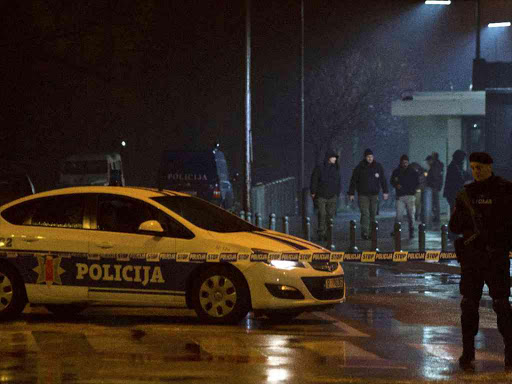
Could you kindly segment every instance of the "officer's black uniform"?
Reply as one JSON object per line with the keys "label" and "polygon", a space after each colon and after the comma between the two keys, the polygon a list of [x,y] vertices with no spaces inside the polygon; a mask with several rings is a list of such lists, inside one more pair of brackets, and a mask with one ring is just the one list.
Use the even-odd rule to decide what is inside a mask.
{"label": "officer's black uniform", "polygon": [[[478,332],[479,318],[478,310],[484,283],[488,285],[490,295],[493,300],[493,308],[497,316],[497,322],[498,328],[503,337],[505,345],[505,365],[507,369],[512,368],[512,313],[509,302],[510,290],[510,271],[509,251],[511,247],[512,227],[512,184],[498,176],[493,175],[488,179],[466,185],[465,188],[477,217],[477,228],[481,234],[466,246],[466,250],[460,258],[461,270],[460,292],[463,297],[461,303],[461,322],[463,341],[463,354],[460,360],[461,367],[469,365],[474,358],[474,338]],[[474,232],[474,226],[470,211],[459,192],[456,199],[455,210],[450,219],[449,227],[452,232],[464,235],[464,239],[468,239]]]}

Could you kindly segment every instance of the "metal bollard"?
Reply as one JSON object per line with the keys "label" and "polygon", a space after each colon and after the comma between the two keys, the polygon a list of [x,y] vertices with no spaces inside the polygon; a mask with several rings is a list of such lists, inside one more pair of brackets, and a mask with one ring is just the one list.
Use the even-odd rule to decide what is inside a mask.
{"label": "metal bollard", "polygon": [[243,218],[241,219],[245,220],[245,211],[243,210],[241,210],[239,214],[240,218]]}
{"label": "metal bollard", "polygon": [[335,249],[335,245],[333,243],[334,236],[333,235],[334,220],[331,218],[329,221],[327,231],[327,241],[328,249],[332,251],[336,250]]}
{"label": "metal bollard", "polygon": [[310,217],[306,217],[305,220],[305,229],[306,233],[305,234],[305,238],[307,241],[311,241],[311,221]]}
{"label": "metal bollard", "polygon": [[445,252],[447,251],[448,235],[448,226],[445,224],[441,226],[441,252]]}
{"label": "metal bollard", "polygon": [[257,213],[256,216],[256,224],[254,224],[258,227],[262,228],[263,224],[262,226],[262,217],[260,213]]}
{"label": "metal bollard", "polygon": [[375,221],[371,223],[371,250],[377,252],[379,251],[377,243],[378,243],[378,239],[377,241],[378,235],[378,223],[379,222]]}
{"label": "metal bollard", "polygon": [[424,223],[420,223],[418,227],[418,231],[419,247],[419,251],[421,252],[425,252],[426,250],[426,235],[425,231],[426,227]]}
{"label": "metal bollard", "polygon": [[275,231],[276,229],[276,215],[273,213],[272,213],[269,218],[269,229]]}
{"label": "metal bollard", "polygon": [[350,231],[349,238],[350,242],[348,252],[352,253],[356,253],[359,251],[356,245],[356,222],[353,220],[351,220],[350,223]]}
{"label": "metal bollard", "polygon": [[399,252],[402,250],[401,243],[401,224],[402,223],[398,222],[394,224],[394,230],[393,234],[394,240],[394,250],[395,252]]}
{"label": "metal bollard", "polygon": [[288,234],[289,234],[289,220],[288,216],[284,216],[282,219],[283,221],[283,233]]}
{"label": "metal bollard", "polygon": [[250,223],[252,223],[252,214],[251,212],[247,212],[246,215],[246,220]]}

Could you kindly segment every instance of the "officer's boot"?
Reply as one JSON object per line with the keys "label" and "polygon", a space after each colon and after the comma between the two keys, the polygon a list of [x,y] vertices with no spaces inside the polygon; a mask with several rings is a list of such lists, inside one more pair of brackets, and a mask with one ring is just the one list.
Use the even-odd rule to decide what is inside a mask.
{"label": "officer's boot", "polygon": [[505,357],[504,362],[506,371],[512,371],[512,314],[510,305],[508,297],[505,298],[493,299],[493,308],[497,315],[498,329],[503,336],[503,340],[505,345]]}
{"label": "officer's boot", "polygon": [[505,371],[510,372],[512,371],[512,341],[509,341],[505,340],[505,357],[504,361],[505,367]]}
{"label": "officer's boot", "polygon": [[463,335],[463,352],[459,360],[459,365],[461,369],[467,372],[473,372],[475,369],[474,365],[475,355],[474,340],[474,336],[469,336]]}
{"label": "officer's boot", "polygon": [[463,352],[459,360],[459,364],[460,368],[467,372],[471,372],[475,370],[474,363],[475,356],[474,339],[478,332],[479,316],[478,311],[479,301],[468,297],[463,297],[461,304],[461,326],[462,330]]}

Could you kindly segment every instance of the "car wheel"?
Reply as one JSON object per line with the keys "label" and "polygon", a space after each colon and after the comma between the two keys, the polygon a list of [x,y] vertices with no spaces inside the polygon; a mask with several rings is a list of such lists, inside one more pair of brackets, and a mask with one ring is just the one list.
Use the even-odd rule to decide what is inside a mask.
{"label": "car wheel", "polygon": [[217,324],[226,323],[237,323],[246,316],[250,308],[250,293],[244,278],[227,267],[220,266],[216,266],[207,269],[200,273],[195,283],[192,293],[193,307],[200,319],[209,323]]}
{"label": "car wheel", "polygon": [[303,311],[271,311],[265,313],[265,316],[274,322],[286,322],[294,319],[299,316],[302,312]]}
{"label": "car wheel", "polygon": [[17,274],[13,268],[8,265],[0,264],[0,320],[4,320],[14,318],[22,312],[27,302],[23,283],[21,279]]}
{"label": "car wheel", "polygon": [[64,318],[68,317],[72,317],[78,314],[83,311],[86,307],[86,305],[74,304],[45,304],[46,309],[55,315]]}

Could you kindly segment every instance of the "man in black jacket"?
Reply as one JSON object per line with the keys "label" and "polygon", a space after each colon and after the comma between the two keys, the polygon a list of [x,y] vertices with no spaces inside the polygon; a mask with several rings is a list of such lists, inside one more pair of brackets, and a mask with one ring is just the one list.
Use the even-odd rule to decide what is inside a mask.
{"label": "man in black jacket", "polygon": [[444,172],[444,165],[439,159],[439,154],[433,151],[432,156],[427,156],[426,160],[429,166],[429,169],[427,174],[426,183],[427,187],[431,189],[432,193],[432,220],[435,224],[440,222],[440,192],[443,186]]}
{"label": "man in black jacket", "polygon": [[419,185],[419,173],[409,165],[409,157],[405,154],[401,156],[399,166],[393,172],[390,181],[391,185],[396,189],[396,212],[395,223],[403,221],[405,213],[407,217],[409,226],[409,237],[414,239],[415,215],[415,198],[416,191]]}
{"label": "man in black jacket", "polygon": [[335,217],[338,197],[341,192],[341,178],[338,161],[338,155],[334,152],[327,152],[326,159],[323,165],[315,167],[311,178],[310,189],[311,195],[318,209],[318,240],[327,240],[326,232],[330,219]]}
{"label": "man in black jacket", "polygon": [[357,190],[359,206],[361,214],[361,237],[365,240],[369,240],[370,229],[370,225],[376,218],[378,203],[378,196],[381,189],[382,189],[384,201],[388,199],[388,189],[386,179],[382,165],[374,160],[374,156],[371,149],[366,149],[364,153],[364,159],[357,165],[353,171],[350,183],[348,194],[351,201],[355,200],[355,193]]}
{"label": "man in black jacket", "polygon": [[416,190],[415,201],[415,220],[418,221],[418,220],[422,221],[424,220],[423,203],[423,197],[426,186],[426,177],[427,173],[426,169],[422,167],[419,163],[413,162],[408,165],[413,168],[418,174],[419,178],[419,184]]}
{"label": "man in black jacket", "polygon": [[[448,166],[446,176],[444,191],[444,195],[450,207],[450,216],[455,207],[457,193],[463,188],[465,183],[473,178],[464,169],[464,162],[466,158],[466,153],[461,150],[456,150],[452,156],[452,160]],[[451,241],[456,239],[457,235],[450,231],[448,235]]]}
{"label": "man in black jacket", "polygon": [[459,360],[460,367],[464,370],[470,371],[474,370],[473,361],[475,357],[474,341],[479,325],[479,302],[481,298],[484,284],[487,284],[497,318],[498,331],[502,334],[505,346],[505,370],[512,370],[512,311],[509,303],[510,289],[510,266],[509,253],[511,246],[512,220],[512,183],[492,173],[492,158],[485,152],[475,152],[470,155],[470,165],[475,181],[462,189],[457,195],[454,209],[449,223],[450,231],[464,235],[464,246],[461,250],[461,243],[457,243],[457,257],[461,265],[460,292],[462,296],[461,307],[461,324],[463,347],[463,353]]}

